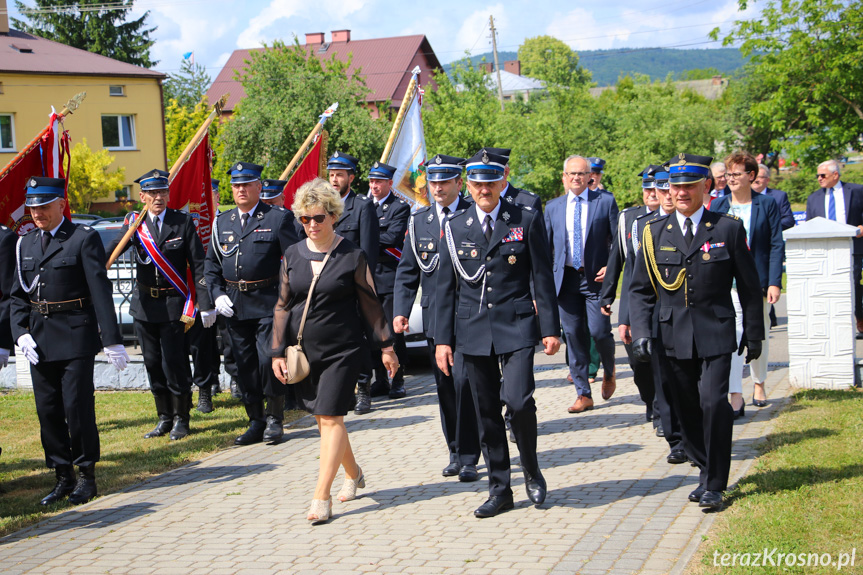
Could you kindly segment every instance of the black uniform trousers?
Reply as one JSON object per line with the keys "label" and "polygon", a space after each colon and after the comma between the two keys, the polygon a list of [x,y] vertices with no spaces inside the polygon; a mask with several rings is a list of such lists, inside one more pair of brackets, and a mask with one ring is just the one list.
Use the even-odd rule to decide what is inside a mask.
{"label": "black uniform trousers", "polygon": [[479,430],[474,402],[467,378],[462,354],[454,354],[454,364],[451,369],[451,375],[447,376],[436,367],[434,339],[428,338],[428,350],[434,373],[438,398],[442,429],[451,455],[456,455],[461,466],[478,464],[480,452]]}
{"label": "black uniform trousers", "polygon": [[[404,335],[394,331],[393,325],[394,293],[388,293],[386,294],[378,294],[378,298],[381,303],[391,331],[393,335],[393,346],[400,365],[399,369],[393,378],[394,382],[399,381],[403,382],[403,374],[408,358]],[[388,380],[386,369],[383,364],[380,350],[374,349],[371,351],[375,375],[375,381],[387,382]]]}
{"label": "black uniform trousers", "polygon": [[587,380],[590,357],[590,337],[594,338],[604,369],[611,371],[614,367],[614,341],[611,331],[610,318],[600,313],[599,292],[590,290],[584,273],[569,266],[565,266],[563,284],[557,299],[561,324],[567,344],[567,357],[574,384],[579,395],[592,396],[590,386]]}
{"label": "black uniform trousers", "polygon": [[663,373],[668,381],[667,391],[680,422],[684,448],[687,455],[700,469],[699,483],[708,491],[724,491],[727,487],[731,461],[733,409],[727,399],[731,361],[731,354],[699,358],[693,349],[694,359],[680,359],[668,357],[660,343],[659,350]]}
{"label": "black uniform trousers", "polygon": [[[487,356],[478,356],[456,353],[461,355],[479,422],[480,444],[489,474],[489,496],[512,494],[510,483],[510,459],[505,427],[501,409],[501,398],[511,414],[511,428],[515,436],[520,455],[521,467],[536,477],[539,473],[537,454],[537,422],[535,401],[533,397],[536,386],[533,372],[534,356],[534,347],[530,347],[499,355],[493,352]],[[499,368],[499,364],[502,369],[503,381]]]}
{"label": "black uniform trousers", "polygon": [[270,352],[272,344],[272,315],[270,317],[240,320],[231,317],[227,319],[228,331],[237,368],[237,384],[242,396],[243,404],[250,405],[263,401],[264,397],[285,396],[287,387],[278,381],[273,373]]}
{"label": "black uniform trousers", "polygon": [[216,327],[204,328],[202,320],[199,316],[193,325],[185,335],[186,355],[191,355],[193,368],[192,380],[199,389],[206,386],[217,384],[220,366]]}
{"label": "black uniform trousers", "polygon": [[235,379],[237,376],[237,367],[230,341],[230,336],[227,327],[227,319],[221,315],[217,317],[216,327],[218,327],[219,331],[221,345],[219,350],[223,358],[226,373],[231,377]]}
{"label": "black uniform trousers", "polygon": [[671,388],[668,379],[663,372],[663,363],[658,352],[652,354],[650,364],[653,374],[655,384],[655,413],[659,418],[662,425],[664,436],[671,450],[682,449],[682,434],[679,420],[676,412],[672,407],[670,401]]}
{"label": "black uniform trousers", "polygon": [[40,423],[41,440],[48,468],[55,468],[59,465],[93,466],[100,458],[100,445],[95,416],[94,383],[94,355],[62,361],[42,361],[30,367],[37,413]]}
{"label": "black uniform trousers", "polygon": [[656,394],[655,381],[651,363],[644,363],[636,361],[632,356],[632,344],[624,344],[630,366],[633,372],[633,378],[641,399],[652,413]]}
{"label": "black uniform trousers", "polygon": [[134,323],[136,335],[141,343],[143,357],[152,393],[156,395],[178,395],[191,393],[192,377],[188,354],[186,350],[184,324],[180,321],[154,323],[135,319]]}

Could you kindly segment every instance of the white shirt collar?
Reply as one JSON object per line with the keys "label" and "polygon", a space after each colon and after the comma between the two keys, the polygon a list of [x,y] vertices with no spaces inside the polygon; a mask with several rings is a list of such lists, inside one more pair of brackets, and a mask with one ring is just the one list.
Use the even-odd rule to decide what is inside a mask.
{"label": "white shirt collar", "polygon": [[58,225],[49,232],[53,238],[53,235],[54,237],[61,226],[62,226],[65,221],[65,217],[63,217]]}
{"label": "white shirt collar", "polygon": [[[694,234],[702,218],[704,212],[704,208],[702,205],[693,215],[689,216],[690,221],[691,220],[693,228],[693,234]],[[686,218],[681,212],[677,211],[676,214],[677,220],[680,226],[681,230],[685,230],[684,226]]]}
{"label": "white shirt collar", "polygon": [[[254,205],[247,213],[248,213],[250,218],[253,217],[260,201]],[[244,212],[238,206],[237,208],[240,215],[241,217]]]}
{"label": "white shirt collar", "polygon": [[384,203],[389,197],[391,195],[391,191],[389,192],[388,192],[386,196],[380,200],[375,199],[372,195],[372,199],[375,204],[376,205]]}
{"label": "white shirt collar", "polygon": [[[495,208],[489,213],[487,213],[480,208],[476,203],[475,208],[480,225],[483,223],[487,215],[491,216],[492,222],[495,222],[501,207],[501,201],[499,200]],[[491,225],[494,226],[494,223]]]}
{"label": "white shirt collar", "polygon": [[580,198],[583,201],[587,203],[590,190],[589,188],[585,188],[580,194],[576,194],[572,191],[568,191],[568,202],[574,202],[576,198]]}
{"label": "white shirt collar", "polygon": [[500,196],[502,200],[504,198],[511,187],[508,181],[507,184],[503,191],[502,191]]}
{"label": "white shirt collar", "polygon": [[159,219],[159,223],[160,227],[163,223],[164,225],[164,220],[165,214],[167,210],[163,210],[158,216],[151,214],[150,215],[150,219],[152,220]]}
{"label": "white shirt collar", "polygon": [[457,195],[456,198],[452,203],[447,206],[443,206],[436,202],[435,203],[435,207],[439,221],[443,219],[443,208],[445,207],[449,208],[449,213],[451,214],[455,212],[457,208],[459,202],[459,198]]}

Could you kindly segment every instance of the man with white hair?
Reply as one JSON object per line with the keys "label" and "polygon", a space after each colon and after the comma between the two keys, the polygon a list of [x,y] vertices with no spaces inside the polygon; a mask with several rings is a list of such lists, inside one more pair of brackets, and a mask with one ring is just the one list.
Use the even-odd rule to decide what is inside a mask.
{"label": "man with white hair", "polygon": [[818,166],[817,177],[820,187],[807,198],[806,220],[821,217],[858,227],[858,232],[853,244],[853,265],[855,289],[854,311],[857,323],[858,339],[863,338],[863,287],[860,283],[863,264],[863,186],[840,181],[841,172],[839,162],[829,159]]}

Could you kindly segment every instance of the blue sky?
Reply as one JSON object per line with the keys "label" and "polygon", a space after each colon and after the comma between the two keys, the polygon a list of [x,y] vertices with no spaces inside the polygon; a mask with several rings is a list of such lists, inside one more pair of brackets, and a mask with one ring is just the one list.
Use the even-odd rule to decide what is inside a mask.
{"label": "blue sky", "polygon": [[[500,0],[491,4],[461,0],[440,0],[428,3],[399,2],[391,0],[256,0],[241,2],[227,0],[136,0],[135,14],[150,10],[149,24],[157,26],[152,56],[160,62],[156,69],[168,73],[178,70],[184,53],[194,51],[196,62],[206,66],[213,79],[234,49],[256,47],[279,38],[290,42],[295,34],[303,43],[306,32],[325,32],[329,42],[331,30],[351,29],[352,40],[425,33],[441,63],[447,63],[463,56],[466,50],[476,55],[492,50],[488,22],[490,13],[495,18],[499,50],[515,51],[526,38],[549,34],[564,41],[576,50],[665,46],[699,48],[719,47],[721,43],[711,43],[706,34],[717,25],[727,32],[735,19],[753,17],[759,7],[738,13],[737,0],[644,0],[640,2],[605,0],[583,5],[561,0],[519,1]],[[11,0],[10,16],[18,17]]]}

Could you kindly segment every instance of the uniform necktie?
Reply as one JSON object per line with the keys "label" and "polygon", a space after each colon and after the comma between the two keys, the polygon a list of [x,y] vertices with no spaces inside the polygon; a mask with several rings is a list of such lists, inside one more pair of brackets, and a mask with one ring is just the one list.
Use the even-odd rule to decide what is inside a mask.
{"label": "uniform necktie", "polygon": [[241,216],[241,229],[245,230],[244,229],[248,221],[249,217],[249,213],[243,213]]}
{"label": "uniform necktie", "polygon": [[835,221],[837,220],[836,213],[836,208],[834,188],[831,187],[829,190],[828,207],[828,219]]}
{"label": "uniform necktie", "polygon": [[156,217],[153,219],[155,231],[157,236],[160,234],[160,217]]}
{"label": "uniform necktie", "polygon": [[450,210],[448,206],[444,206],[442,210],[442,216],[440,220],[441,236],[442,238],[443,236],[443,230],[444,222],[450,212]]}
{"label": "uniform necktie", "polygon": [[492,225],[492,219],[490,215],[486,215],[485,220],[485,229],[484,234],[486,241],[490,243],[492,235],[493,230]]}
{"label": "uniform necktie", "polygon": [[578,269],[582,267],[582,232],[581,225],[582,215],[581,198],[576,196],[574,215],[572,241],[572,263],[574,268]]}
{"label": "uniform necktie", "polygon": [[691,245],[693,239],[692,224],[692,220],[687,217],[684,223],[685,230],[684,237],[687,247]]}
{"label": "uniform necktie", "polygon": [[43,256],[45,252],[46,252],[51,238],[51,234],[48,232],[42,232],[41,241],[41,245]]}

